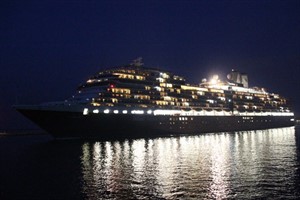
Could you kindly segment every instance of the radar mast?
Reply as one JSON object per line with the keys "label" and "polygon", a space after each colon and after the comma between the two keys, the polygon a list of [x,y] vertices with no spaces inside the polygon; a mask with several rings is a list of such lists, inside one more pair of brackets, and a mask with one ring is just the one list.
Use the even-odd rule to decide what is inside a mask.
{"label": "radar mast", "polygon": [[139,58],[134,59],[131,64],[133,66],[140,67],[144,65],[143,61],[142,63],[143,58],[141,57],[137,57]]}

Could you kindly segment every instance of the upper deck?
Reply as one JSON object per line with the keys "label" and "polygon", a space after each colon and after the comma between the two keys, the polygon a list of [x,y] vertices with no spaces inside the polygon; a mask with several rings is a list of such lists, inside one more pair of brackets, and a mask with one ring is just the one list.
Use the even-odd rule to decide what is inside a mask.
{"label": "upper deck", "polygon": [[73,96],[68,102],[88,104],[95,106],[104,106],[112,107],[117,106],[143,108],[170,109],[219,110],[230,111],[271,112],[275,111],[282,112],[286,112],[291,110],[289,105],[286,99],[277,94],[267,92],[262,88],[256,88],[244,87],[249,85],[244,73],[239,80],[235,77],[221,81],[216,75],[208,81],[204,80],[198,85],[187,83],[184,77],[172,74],[173,73],[155,68],[149,68],[138,65],[126,65],[128,66],[114,67],[99,72],[90,78],[78,88],[78,93]]}

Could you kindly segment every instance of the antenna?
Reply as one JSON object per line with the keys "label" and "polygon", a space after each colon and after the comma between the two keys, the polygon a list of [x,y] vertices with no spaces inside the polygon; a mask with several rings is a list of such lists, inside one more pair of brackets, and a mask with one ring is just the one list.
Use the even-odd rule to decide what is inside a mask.
{"label": "antenna", "polygon": [[140,67],[144,65],[144,63],[142,61],[143,58],[141,57],[137,57],[139,58],[134,59],[132,63],[130,64],[137,67]]}

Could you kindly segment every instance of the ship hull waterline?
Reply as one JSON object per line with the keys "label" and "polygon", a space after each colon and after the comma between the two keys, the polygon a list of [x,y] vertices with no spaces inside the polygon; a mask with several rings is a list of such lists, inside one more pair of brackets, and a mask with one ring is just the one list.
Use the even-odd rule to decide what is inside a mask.
{"label": "ship hull waterline", "polygon": [[79,112],[44,110],[35,110],[18,108],[17,110],[32,121],[52,135],[55,138],[131,138],[152,137],[168,135],[175,135],[188,134],[192,135],[196,134],[216,132],[228,132],[237,131],[256,130],[274,128],[287,127],[294,126],[293,116],[207,116],[172,116],[164,115],[154,116],[154,115],[108,114],[103,113],[84,115],[80,112]]}

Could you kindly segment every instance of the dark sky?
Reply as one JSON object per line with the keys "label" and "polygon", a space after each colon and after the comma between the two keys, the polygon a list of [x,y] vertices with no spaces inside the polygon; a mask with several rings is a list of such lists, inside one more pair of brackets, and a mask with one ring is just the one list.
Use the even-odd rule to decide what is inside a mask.
{"label": "dark sky", "polygon": [[250,86],[259,86],[267,88],[271,92],[279,93],[292,100],[297,113],[300,114],[300,83],[299,79],[300,65],[300,0],[238,0],[209,0],[205,1],[197,0],[121,0],[117,1],[111,0],[106,1],[96,0],[26,1],[1,0],[0,6],[0,130],[5,130],[35,127],[30,122],[19,114],[11,106],[15,104],[34,104],[49,101],[63,100],[71,96],[79,84],[98,71],[110,66],[130,63],[136,57],[143,57],[146,66],[154,66],[172,71],[179,75],[185,76],[189,83],[197,83],[203,78],[216,73],[224,75],[233,68],[249,74]]}

